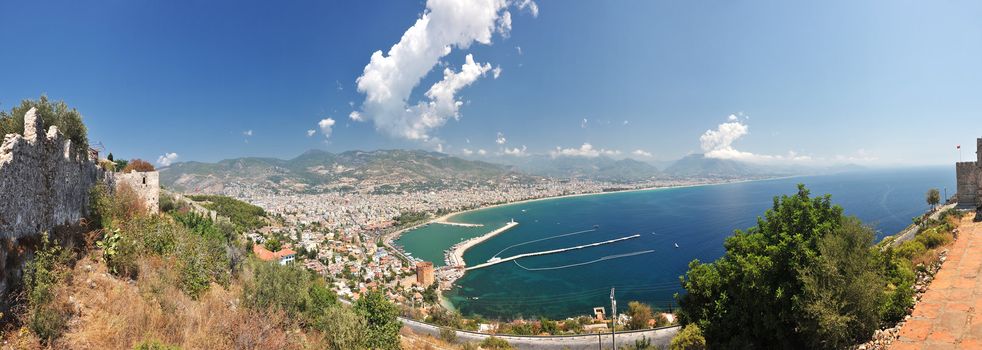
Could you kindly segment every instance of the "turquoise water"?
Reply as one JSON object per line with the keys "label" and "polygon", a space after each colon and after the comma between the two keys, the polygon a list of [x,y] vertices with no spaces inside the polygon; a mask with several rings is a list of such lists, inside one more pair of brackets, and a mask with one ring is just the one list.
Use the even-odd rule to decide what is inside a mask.
{"label": "turquoise water", "polygon": [[796,193],[796,183],[805,183],[814,195],[830,193],[835,203],[842,206],[847,214],[856,216],[877,228],[879,237],[895,233],[908,225],[912,217],[927,210],[923,195],[930,187],[947,188],[950,196],[954,191],[954,170],[946,167],[872,171],[719,185],[616,193],[528,202],[469,212],[455,216],[454,221],[486,224],[481,229],[433,225],[409,232],[396,242],[415,256],[443,265],[443,250],[461,240],[480,235],[501,226],[513,217],[520,225],[468,250],[464,258],[472,266],[496,255],[500,257],[596,242],[637,234],[641,237],[612,244],[549,255],[530,257],[467,272],[445,296],[463,313],[499,319],[544,317],[557,318],[587,314],[596,306],[609,306],[609,289],[616,286],[618,302],[626,307],[628,300],[640,300],[665,309],[673,307],[673,294],[681,291],[678,280],[691,260],[712,261],[723,254],[722,241],[736,229],[745,229],[755,224],[756,217],[769,208],[775,195]]}

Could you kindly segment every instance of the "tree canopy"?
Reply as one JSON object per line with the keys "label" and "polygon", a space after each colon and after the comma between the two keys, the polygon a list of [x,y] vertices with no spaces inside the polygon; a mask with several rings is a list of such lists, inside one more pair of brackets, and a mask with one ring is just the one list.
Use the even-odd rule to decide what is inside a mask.
{"label": "tree canopy", "polygon": [[0,136],[13,133],[24,135],[24,115],[32,108],[37,108],[37,115],[41,118],[43,127],[46,131],[50,126],[56,126],[60,132],[72,141],[72,147],[80,157],[88,157],[89,144],[87,134],[87,129],[83,122],[83,117],[75,108],[71,108],[64,101],[50,102],[45,94],[37,100],[24,99],[19,106],[12,108],[10,112],[0,112]]}
{"label": "tree canopy", "polygon": [[812,198],[805,185],[799,185],[797,194],[773,198],[773,207],[757,220],[757,225],[745,231],[738,230],[723,243],[726,251],[723,257],[712,263],[691,262],[689,271],[680,279],[687,293],[678,297],[680,305],[680,321],[684,324],[696,324],[702,331],[710,347],[731,348],[841,348],[869,338],[886,310],[890,309],[894,290],[892,276],[898,274],[889,269],[895,263],[872,248],[874,231],[855,218],[844,216],[842,208],[832,204],[830,195]]}

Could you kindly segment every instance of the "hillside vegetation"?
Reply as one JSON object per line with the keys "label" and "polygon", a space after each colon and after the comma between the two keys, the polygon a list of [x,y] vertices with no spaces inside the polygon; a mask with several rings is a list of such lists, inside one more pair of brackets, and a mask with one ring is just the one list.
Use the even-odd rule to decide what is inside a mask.
{"label": "hillside vegetation", "polygon": [[913,304],[915,274],[924,272],[937,256],[937,249],[953,239],[952,231],[958,216],[953,211],[944,213],[940,220],[931,222],[912,240],[894,248],[887,242],[874,246],[874,230],[853,217],[845,216],[841,207],[832,204],[830,196],[812,197],[805,185],[799,185],[797,195],[775,197],[773,207],[757,219],[757,225],[725,239],[725,255],[711,264],[693,260],[681,281],[687,293],[679,296],[681,324],[695,326],[704,336],[710,348],[755,348],[840,349],[869,340],[876,329],[891,326],[908,314]]}
{"label": "hillside vegetation", "polygon": [[2,338],[15,348],[128,349],[134,348],[283,349],[393,349],[399,346],[398,310],[379,292],[368,292],[352,306],[343,305],[329,288],[325,279],[299,267],[263,262],[250,258],[233,225],[219,224],[193,213],[177,210],[155,215],[148,214],[132,191],[122,187],[113,194],[100,186],[93,189],[93,230],[87,234],[89,243],[69,250],[45,234],[34,258],[27,265],[14,314],[5,316]]}

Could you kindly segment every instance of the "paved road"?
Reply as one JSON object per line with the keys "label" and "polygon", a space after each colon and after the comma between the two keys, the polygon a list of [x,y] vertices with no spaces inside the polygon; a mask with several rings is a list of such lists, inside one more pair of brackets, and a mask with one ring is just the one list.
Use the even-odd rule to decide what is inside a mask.
{"label": "paved road", "polygon": [[982,278],[978,278],[982,270],[982,223],[972,221],[973,215],[969,214],[962,218],[959,228],[959,237],[951,247],[947,258],[922,298],[915,307],[910,319],[903,325],[899,335],[899,339],[892,344],[891,349],[978,349],[982,348]]}
{"label": "paved road", "polygon": [[[554,336],[516,336],[496,335],[495,337],[506,340],[514,347],[518,349],[550,350],[555,349],[584,350],[611,349],[611,335],[607,333],[602,335]],[[618,347],[633,343],[643,338],[650,340],[652,345],[658,348],[667,347],[678,330],[677,326],[651,330],[617,333],[615,337]],[[417,334],[427,334],[439,338],[440,327],[404,318],[400,318],[404,325]],[[464,331],[457,331],[457,338],[459,342],[479,342],[490,336],[486,334]]]}
{"label": "paved road", "polygon": [[[902,242],[907,241],[913,238],[916,234],[919,229],[922,225],[914,225],[909,227],[896,236],[896,238],[889,244],[895,247],[900,245]],[[932,219],[937,219],[941,213],[949,209],[953,208],[958,204],[950,204],[941,207],[929,216]]]}

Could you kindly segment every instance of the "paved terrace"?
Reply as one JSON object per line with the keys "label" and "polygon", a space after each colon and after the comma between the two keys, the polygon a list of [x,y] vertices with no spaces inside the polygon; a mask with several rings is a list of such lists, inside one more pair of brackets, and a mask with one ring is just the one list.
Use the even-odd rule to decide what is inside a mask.
{"label": "paved terrace", "polygon": [[906,322],[900,332],[899,339],[892,344],[891,349],[982,349],[982,279],[978,278],[982,267],[982,223],[972,222],[972,215],[968,215],[962,221],[959,230],[959,237],[950,249],[948,257],[913,312],[911,319]]}

